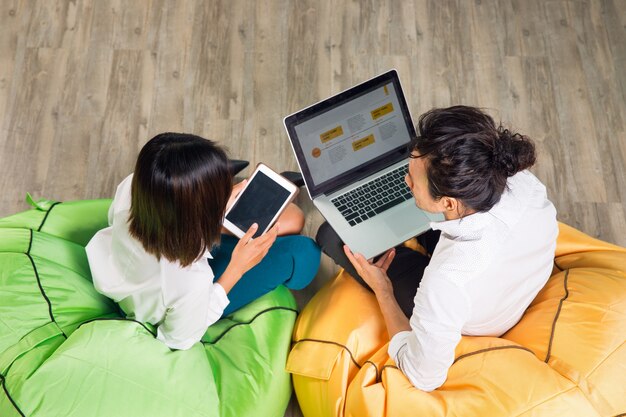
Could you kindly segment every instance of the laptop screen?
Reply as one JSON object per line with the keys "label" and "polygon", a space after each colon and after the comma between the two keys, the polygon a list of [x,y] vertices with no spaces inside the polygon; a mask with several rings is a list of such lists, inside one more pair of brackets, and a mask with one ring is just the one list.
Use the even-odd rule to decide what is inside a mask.
{"label": "laptop screen", "polygon": [[393,70],[285,118],[285,124],[310,193],[312,197],[352,182],[375,172],[406,157],[407,145],[415,133],[397,75],[397,71]]}

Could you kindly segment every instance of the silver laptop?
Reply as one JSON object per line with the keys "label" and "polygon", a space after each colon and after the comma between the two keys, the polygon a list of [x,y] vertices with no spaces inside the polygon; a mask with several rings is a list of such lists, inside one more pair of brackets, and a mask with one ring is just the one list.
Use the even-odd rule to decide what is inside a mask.
{"label": "silver laptop", "polygon": [[346,244],[355,252],[362,253],[367,259],[379,254],[429,229],[429,222],[442,220],[441,215],[432,215],[417,208],[411,193],[404,180],[408,166],[408,145],[415,132],[396,70],[392,70],[286,117],[284,123],[309,194],[314,204]]}

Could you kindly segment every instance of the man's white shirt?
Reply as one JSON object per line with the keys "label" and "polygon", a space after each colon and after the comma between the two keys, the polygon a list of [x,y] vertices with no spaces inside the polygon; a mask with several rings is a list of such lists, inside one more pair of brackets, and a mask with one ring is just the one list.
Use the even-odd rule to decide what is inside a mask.
{"label": "man's white shirt", "polygon": [[558,231],[555,208],[547,198],[545,186],[527,170],[508,178],[507,188],[498,203],[488,212],[476,213],[461,219],[431,223],[431,228],[441,231],[441,236],[415,296],[415,305],[410,321],[411,331],[400,332],[393,336],[388,347],[388,353],[415,387],[427,391],[435,390],[445,382],[448,370],[454,360],[455,349],[462,335],[481,336],[500,336],[517,323],[526,309],[549,278],[552,269]]}

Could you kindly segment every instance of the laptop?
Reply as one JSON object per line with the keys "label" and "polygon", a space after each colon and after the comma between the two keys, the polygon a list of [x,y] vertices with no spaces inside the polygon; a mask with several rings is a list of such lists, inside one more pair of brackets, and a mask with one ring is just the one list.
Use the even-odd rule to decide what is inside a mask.
{"label": "laptop", "polygon": [[416,135],[396,70],[391,70],[358,85],[288,116],[284,118],[284,124],[310,197],[320,212],[351,250],[362,254],[369,259],[429,229],[429,222],[442,220],[443,216],[427,213],[416,207],[413,197],[404,179],[408,169],[409,141]]}

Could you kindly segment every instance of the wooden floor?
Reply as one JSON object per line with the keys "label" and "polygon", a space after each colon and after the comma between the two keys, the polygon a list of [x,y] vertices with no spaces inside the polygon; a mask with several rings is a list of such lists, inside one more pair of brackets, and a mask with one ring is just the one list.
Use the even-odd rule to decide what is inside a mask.
{"label": "wooden floor", "polygon": [[[0,217],[25,209],[24,193],[60,200],[111,197],[118,182],[131,171],[138,151],[147,140],[161,131],[184,131],[215,139],[227,146],[232,157],[266,162],[278,170],[297,169],[282,123],[282,117],[392,67],[398,68],[413,117],[433,107],[465,104],[486,107],[495,118],[536,140],[540,159],[533,171],[547,186],[561,220],[600,238],[626,247],[626,0],[544,1],[540,0],[324,1],[300,0],[61,1],[1,0],[0,11]],[[303,305],[335,270],[327,259],[312,286],[297,295]],[[298,200],[308,214],[306,234],[313,234],[322,219],[302,192]],[[300,415],[296,402],[292,401],[286,415]]]}

